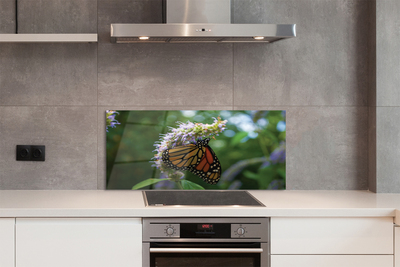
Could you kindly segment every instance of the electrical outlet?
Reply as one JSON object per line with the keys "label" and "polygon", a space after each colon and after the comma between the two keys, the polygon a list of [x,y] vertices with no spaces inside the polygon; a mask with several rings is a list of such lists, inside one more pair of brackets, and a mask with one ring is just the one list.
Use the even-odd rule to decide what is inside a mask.
{"label": "electrical outlet", "polygon": [[41,146],[32,145],[31,148],[31,160],[34,161],[45,161],[45,146],[41,145]]}
{"label": "electrical outlet", "polygon": [[16,160],[19,161],[45,161],[45,146],[43,145],[17,145],[16,150]]}
{"label": "electrical outlet", "polygon": [[17,145],[16,152],[16,160],[19,161],[29,161],[31,156],[31,146],[25,145]]}

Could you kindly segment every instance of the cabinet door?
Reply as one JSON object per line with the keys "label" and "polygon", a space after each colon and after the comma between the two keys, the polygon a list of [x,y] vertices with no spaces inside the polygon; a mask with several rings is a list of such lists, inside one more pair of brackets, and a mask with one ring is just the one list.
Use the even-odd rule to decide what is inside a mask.
{"label": "cabinet door", "polygon": [[14,241],[15,233],[15,218],[0,218],[0,266],[3,267],[14,267],[15,265],[14,261],[15,255],[15,250],[14,252],[15,245]]}
{"label": "cabinet door", "polygon": [[400,226],[396,226],[398,227],[395,227],[395,260],[395,267],[400,267]]}
{"label": "cabinet door", "polygon": [[55,218],[33,219],[17,218],[16,223],[16,267],[72,267],[108,267],[113,266],[124,267],[141,266],[142,248],[142,232],[141,219],[82,218]]}
{"label": "cabinet door", "polygon": [[375,217],[373,218],[271,218],[271,254],[393,254],[393,217]]}
{"label": "cabinet door", "polygon": [[335,267],[378,267],[393,267],[393,255],[271,255],[271,267],[308,267],[312,266]]}

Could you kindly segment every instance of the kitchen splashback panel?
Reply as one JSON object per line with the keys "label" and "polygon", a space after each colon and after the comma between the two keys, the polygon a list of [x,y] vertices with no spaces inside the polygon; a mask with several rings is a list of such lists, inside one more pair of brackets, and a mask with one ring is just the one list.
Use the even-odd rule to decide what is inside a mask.
{"label": "kitchen splashback panel", "polygon": [[137,189],[144,190],[159,189],[170,190],[174,189],[193,190],[246,190],[269,189],[285,189],[286,163],[286,112],[281,110],[164,110],[158,111],[120,110],[114,111],[106,110],[107,189]]}

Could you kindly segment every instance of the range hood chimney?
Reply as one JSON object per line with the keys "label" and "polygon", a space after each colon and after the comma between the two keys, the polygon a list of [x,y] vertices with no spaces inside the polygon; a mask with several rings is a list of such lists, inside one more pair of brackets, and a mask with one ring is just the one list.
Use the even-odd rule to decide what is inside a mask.
{"label": "range hood chimney", "polygon": [[219,43],[246,42],[258,43],[263,42],[274,42],[283,39],[296,37],[296,24],[231,24],[231,0],[163,0],[163,18],[164,23],[150,24],[111,24],[111,42],[116,43],[184,43],[215,42]]}

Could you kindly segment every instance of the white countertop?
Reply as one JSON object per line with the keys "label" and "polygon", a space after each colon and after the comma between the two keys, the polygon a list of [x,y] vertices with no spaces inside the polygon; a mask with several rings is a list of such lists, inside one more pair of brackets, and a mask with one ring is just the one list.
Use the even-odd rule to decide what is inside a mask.
{"label": "white countertop", "polygon": [[219,206],[181,206],[145,207],[141,191],[122,190],[118,191],[110,190],[106,191],[100,190],[91,191],[85,190],[55,191],[9,190],[0,190],[0,217],[176,217],[201,216],[220,217],[239,216],[248,217],[252,216],[279,217],[374,217],[386,216],[396,217],[396,223],[400,225],[400,194],[377,194],[366,191],[257,191],[250,190],[249,192],[267,207]]}

